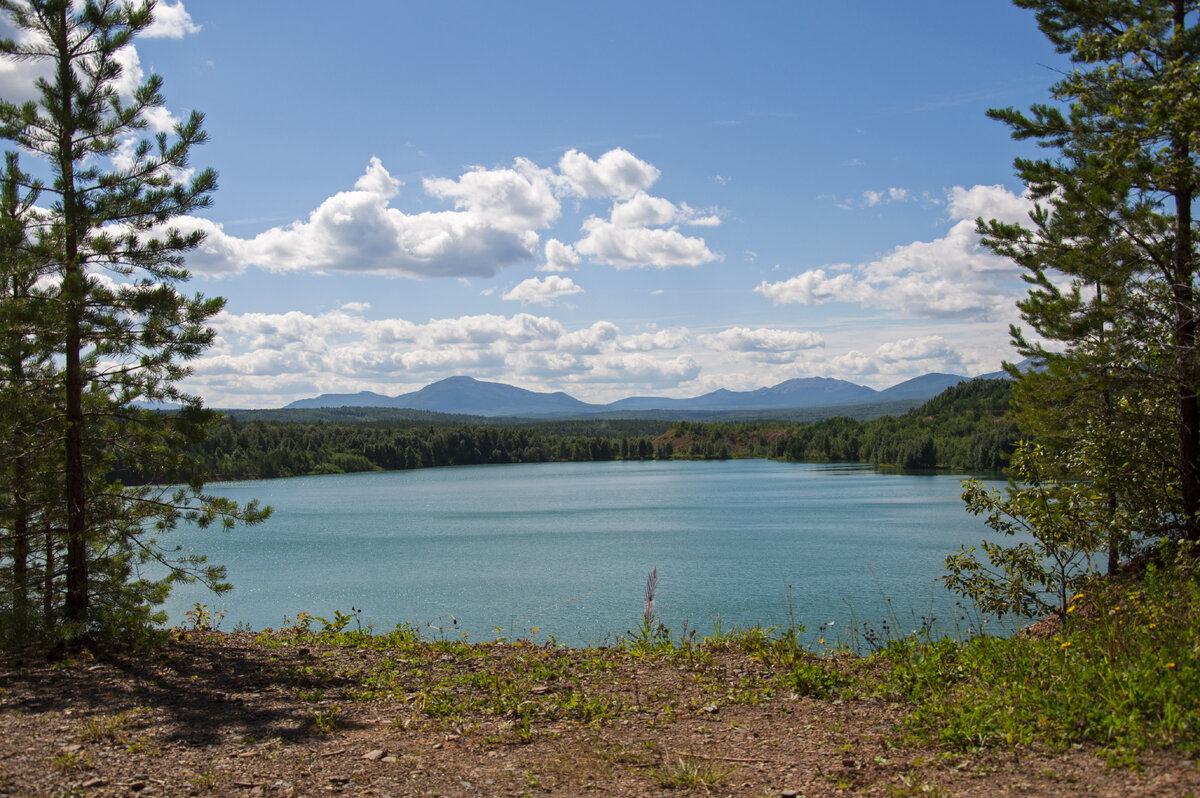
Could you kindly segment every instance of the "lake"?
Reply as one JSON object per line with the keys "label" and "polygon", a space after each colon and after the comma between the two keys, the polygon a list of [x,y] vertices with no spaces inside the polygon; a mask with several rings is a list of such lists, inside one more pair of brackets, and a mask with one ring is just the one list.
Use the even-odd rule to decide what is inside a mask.
{"label": "lake", "polygon": [[463,467],[211,484],[210,491],[242,502],[256,497],[276,510],[264,525],[225,532],[182,528],[167,539],[227,567],[234,591],[219,597],[198,586],[178,587],[166,606],[173,624],[197,601],[226,614],[221,626],[277,627],[301,611],[327,617],[359,607],[364,622],[384,631],[402,620],[424,628],[427,636],[485,641],[501,635],[576,645],[613,642],[640,622],[647,574],[658,568],[657,612],[676,635],[685,621],[702,635],[712,632],[718,616],[723,627],[786,624],[792,616],[814,635],[833,636],[856,621],[896,620],[905,632],[934,615],[941,629],[952,632],[958,615],[955,598],[937,583],[946,553],[978,542],[988,530],[962,508],[960,475],[912,475],[880,472],[866,465],[784,463],[764,460],[567,463]]}

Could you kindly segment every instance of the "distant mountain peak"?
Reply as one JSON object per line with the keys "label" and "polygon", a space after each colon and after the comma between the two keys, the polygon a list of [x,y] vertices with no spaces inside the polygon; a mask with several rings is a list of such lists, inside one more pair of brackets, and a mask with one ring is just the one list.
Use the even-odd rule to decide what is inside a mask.
{"label": "distant mountain peak", "polygon": [[930,373],[908,380],[881,391],[869,387],[830,377],[802,377],[789,379],[775,385],[747,391],[736,391],[720,388],[699,396],[682,399],[646,396],[630,397],[602,405],[585,403],[564,392],[536,392],[503,383],[486,381],[466,375],[458,375],[442,379],[412,392],[390,398],[367,390],[351,394],[327,394],[290,403],[287,408],[352,407],[390,407],[453,414],[500,417],[578,417],[617,412],[626,413],[647,411],[728,412],[763,412],[853,405],[929,398],[967,378],[952,374]]}

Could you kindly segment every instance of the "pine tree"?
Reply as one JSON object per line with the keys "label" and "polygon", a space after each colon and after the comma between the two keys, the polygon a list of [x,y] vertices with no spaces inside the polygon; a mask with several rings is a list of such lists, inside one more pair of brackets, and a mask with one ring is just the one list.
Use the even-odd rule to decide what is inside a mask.
{"label": "pine tree", "polygon": [[[244,509],[202,493],[200,478],[181,450],[199,440],[212,417],[196,397],[183,393],[176,385],[214,337],[206,322],[221,309],[224,300],[183,295],[177,287],[189,277],[182,259],[203,237],[179,232],[171,220],[207,206],[216,187],[216,172],[190,170],[190,150],[206,140],[199,112],[175,126],[174,133],[146,137],[148,113],[163,106],[162,79],[154,74],[126,97],[117,90],[122,73],[118,53],[153,22],[154,0],[137,4],[112,0],[0,0],[0,7],[24,38],[0,42],[0,56],[42,64],[47,76],[38,80],[39,101],[18,105],[0,99],[0,134],[40,160],[52,179],[39,189],[52,206],[39,217],[35,243],[50,276],[33,335],[61,364],[61,375],[52,398],[61,428],[58,472],[62,474],[62,501],[42,513],[48,523],[59,524],[66,558],[64,618],[76,628],[144,620],[146,605],[162,599],[169,580],[198,576],[219,587],[222,573],[196,559],[172,560],[155,536],[185,519],[202,524],[259,520],[265,514],[252,505]],[[127,486],[112,476],[132,467],[154,483],[187,482],[187,488],[171,490]],[[148,557],[169,565],[169,579],[157,582],[136,576],[136,564]],[[179,403],[183,409],[169,415],[144,408],[159,403]]]}
{"label": "pine tree", "polygon": [[[1192,541],[1200,540],[1200,361],[1197,351],[1197,252],[1192,213],[1200,172],[1194,140],[1200,132],[1200,5],[1195,0],[1078,2],[1074,0],[1016,0],[1017,5],[1035,10],[1039,26],[1060,52],[1070,55],[1077,68],[1052,87],[1053,97],[1068,107],[1037,105],[1029,115],[1009,108],[989,114],[1011,126],[1015,138],[1033,140],[1058,152],[1054,159],[1016,161],[1018,171],[1042,206],[1027,226],[987,223],[985,243],[1028,268],[1032,289],[1021,305],[1022,315],[1046,346],[1013,331],[1018,350],[1047,362],[1047,373],[1030,375],[1017,390],[1016,403],[1022,422],[1043,438],[1058,428],[1054,449],[1091,448],[1091,478],[1113,508],[1136,499],[1128,488],[1154,488],[1155,513],[1141,513],[1138,532],[1154,538],[1175,530]],[[1169,453],[1161,451],[1164,428],[1175,439]],[[1170,419],[1160,418],[1165,404],[1175,405]]]}
{"label": "pine tree", "polygon": [[1195,140],[1200,132],[1200,3],[1190,0],[1014,0],[1017,5],[1035,11],[1039,28],[1076,66],[1051,88],[1054,104],[1035,105],[1028,114],[1011,108],[989,112],[1020,140],[1032,140],[1055,153],[1051,158],[1016,160],[1016,168],[1038,205],[1026,225],[979,220],[985,245],[1025,267],[1031,291],[1018,307],[1034,335],[1012,329],[1017,351],[1040,362],[1037,369],[1017,376],[1012,411],[1027,438],[1012,457],[1016,482],[1006,498],[973,482],[964,494],[968,507],[1004,535],[1028,533],[1030,541],[1011,545],[985,544],[986,565],[969,549],[947,558],[949,585],[994,611],[1043,612],[1053,607],[1042,596],[1049,590],[1062,612],[1067,594],[1100,567],[1097,561],[1105,552],[1110,574],[1124,555],[1168,539],[1200,540],[1200,355],[1197,351],[1197,258],[1192,209],[1200,179]]}

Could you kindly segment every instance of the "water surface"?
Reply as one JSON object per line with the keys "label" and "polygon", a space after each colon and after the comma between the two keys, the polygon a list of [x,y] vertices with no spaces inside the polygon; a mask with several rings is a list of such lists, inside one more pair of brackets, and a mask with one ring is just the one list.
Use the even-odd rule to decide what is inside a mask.
{"label": "water surface", "polygon": [[389,629],[399,620],[426,627],[426,633],[482,640],[530,636],[573,645],[611,641],[640,622],[647,573],[658,568],[657,614],[677,634],[685,620],[702,634],[711,632],[718,615],[724,625],[785,625],[792,616],[814,633],[822,623],[844,630],[853,619],[877,621],[895,617],[903,627],[915,627],[925,615],[953,623],[956,599],[937,584],[945,555],[984,536],[984,524],[963,510],[959,475],[884,474],[868,466],[782,463],[760,459],[710,462],[667,461],[480,466],[213,484],[210,491],[242,502],[256,497],[276,510],[265,524],[231,531],[180,529],[173,541],[227,566],[234,591],[218,597],[196,586],[177,588],[166,608],[176,624],[195,601],[226,612],[224,630],[240,622],[256,628],[275,627],[302,611],[327,617],[361,607],[364,621]]}

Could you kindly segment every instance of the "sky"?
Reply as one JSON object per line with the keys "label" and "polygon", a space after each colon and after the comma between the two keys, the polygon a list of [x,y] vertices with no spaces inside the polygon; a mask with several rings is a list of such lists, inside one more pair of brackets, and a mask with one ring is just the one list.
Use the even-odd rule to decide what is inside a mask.
{"label": "sky", "polygon": [[[833,377],[881,389],[930,371],[976,376],[1015,358],[1007,334],[1024,288],[1019,269],[979,245],[976,217],[1022,220],[1030,208],[1011,162],[1036,151],[985,116],[986,109],[1042,103],[1066,62],[1039,33],[1032,14],[1001,0],[846,0],[842,2],[455,2],[160,0],[155,24],[123,56],[127,84],[155,72],[164,78],[165,108],[148,122],[158,130],[201,110],[210,140],[193,153],[193,166],[216,168],[220,182],[211,207],[177,223],[208,233],[202,248],[188,255],[188,290],[226,297],[214,344],[182,384],[214,407],[274,407],[321,393],[404,393],[457,374],[603,403],[631,395],[694,396],[719,388],[749,390],[801,377]],[[29,96],[33,66],[0,61],[0,95],[15,101]]]}

